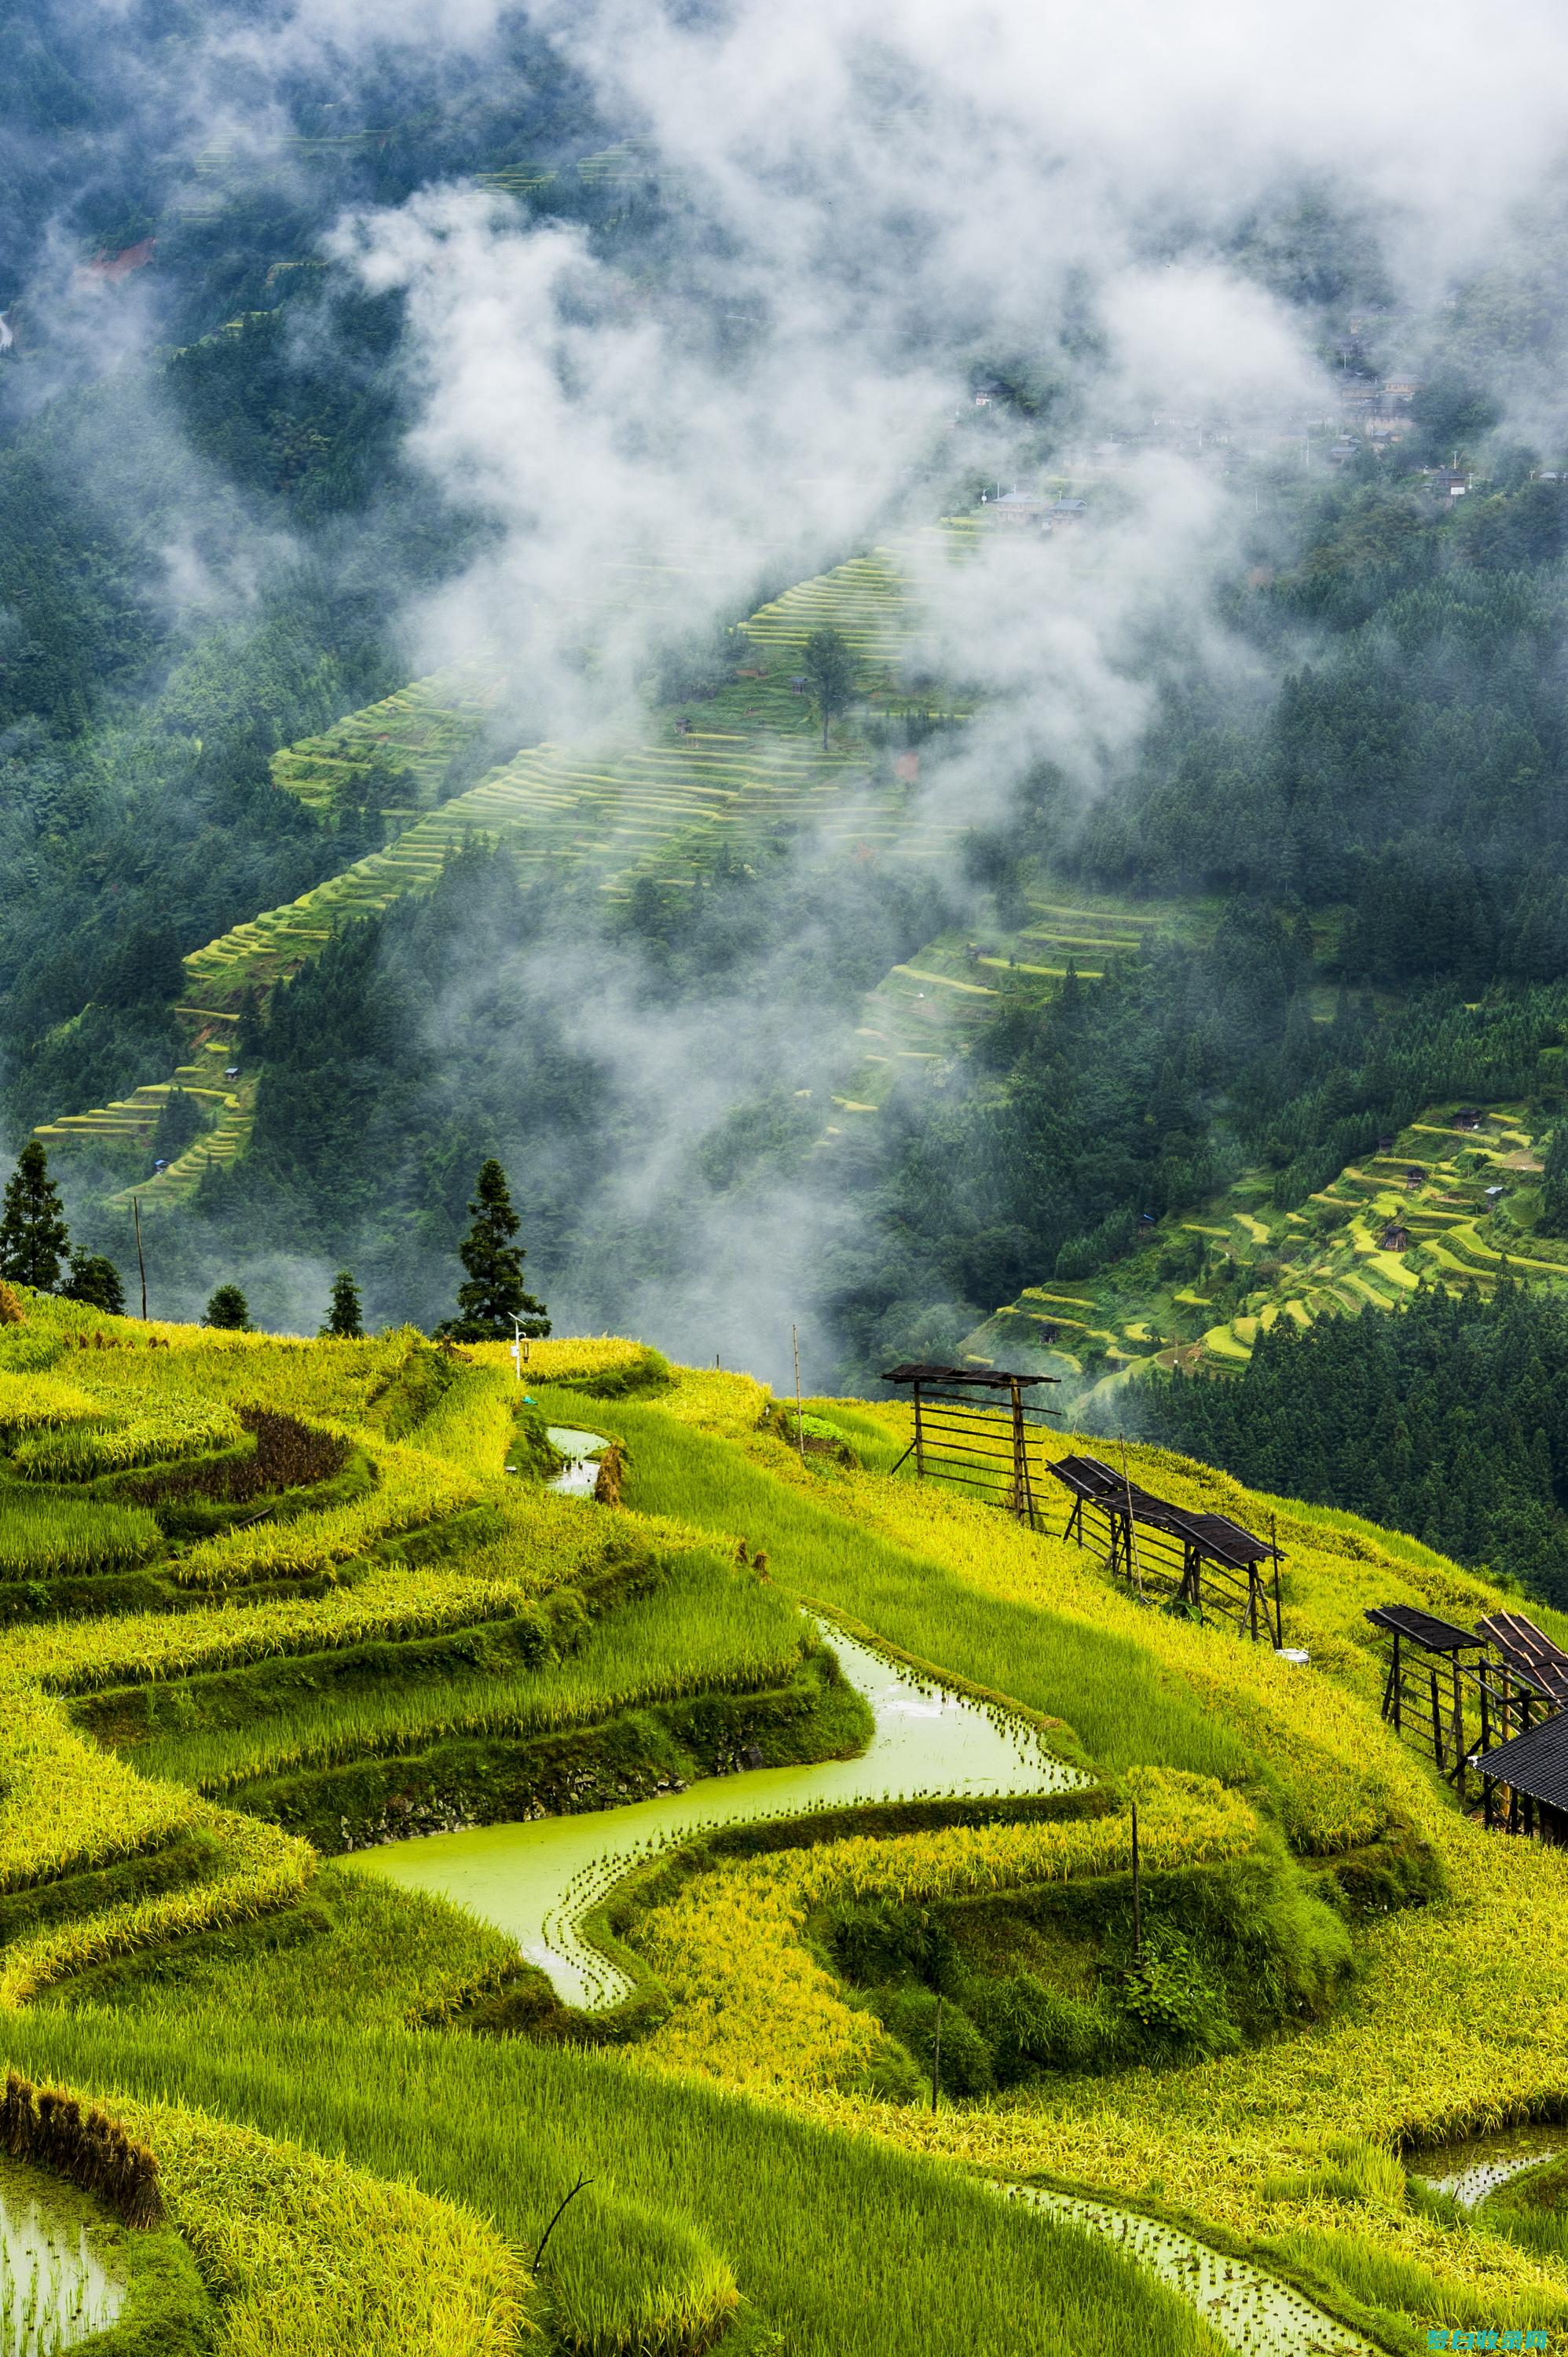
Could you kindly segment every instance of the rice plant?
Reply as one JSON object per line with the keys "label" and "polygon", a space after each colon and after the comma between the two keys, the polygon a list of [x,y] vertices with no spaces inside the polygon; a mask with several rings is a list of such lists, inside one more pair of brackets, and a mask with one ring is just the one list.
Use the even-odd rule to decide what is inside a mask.
{"label": "rice plant", "polygon": [[494,1733],[520,1738],[600,1721],[618,1711],[700,1691],[746,1692],[785,1681],[801,1658],[806,1634],[799,1614],[778,1591],[698,1555],[678,1566],[662,1587],[594,1622],[580,1648],[562,1661],[506,1673],[401,1679],[390,1662],[381,1678],[338,1696],[291,1698],[286,1713],[239,1727],[201,1726],[136,1746],[139,1770],[217,1794],[257,1777],[421,1748],[452,1735]]}
{"label": "rice plant", "polygon": [[97,1571],[144,1561],[162,1545],[161,1533],[154,1516],[144,1508],[48,1495],[30,1494],[14,1483],[0,1487],[0,1578],[42,1578],[67,1573]]}

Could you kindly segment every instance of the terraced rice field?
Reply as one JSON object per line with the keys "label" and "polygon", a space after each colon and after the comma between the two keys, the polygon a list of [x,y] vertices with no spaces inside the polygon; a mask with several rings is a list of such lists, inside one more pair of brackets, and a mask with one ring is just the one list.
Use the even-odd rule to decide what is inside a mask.
{"label": "terraced rice field", "polygon": [[469,739],[504,685],[501,673],[477,664],[430,675],[339,721],[319,736],[305,738],[274,755],[271,766],[274,783],[313,808],[327,810],[363,791],[375,762],[396,773],[396,799],[385,806],[389,817],[413,816],[433,806],[452,756]]}
{"label": "terraced rice field", "polygon": [[[234,1019],[315,955],[345,922],[381,912],[403,893],[432,887],[451,853],[478,838],[503,845],[526,877],[587,864],[608,897],[625,897],[639,876],[695,885],[727,837],[765,825],[811,831],[828,847],[928,856],[958,825],[911,802],[910,781],[886,760],[874,770],[858,742],[822,753],[811,705],[790,683],[801,642],[815,627],[838,628],[862,655],[861,689],[875,704],[897,694],[896,663],[915,626],[905,566],[921,544],[962,547],[961,527],[853,560],[795,587],[739,627],[751,660],[715,695],[685,705],[660,733],[645,740],[528,747],[465,791],[435,803],[450,761],[504,690],[499,674],[478,664],[419,681],[273,757],[274,781],[317,809],[355,798],[377,760],[395,773],[403,801],[387,814],[408,821],[388,844],[288,904],[263,911],[187,956],[180,1015],[189,1028],[191,1059],[176,1075],[141,1086],[127,1100],[48,1123],[38,1134],[55,1145],[85,1140],[145,1156],[164,1102],[177,1085],[213,1100],[216,1125],[144,1190],[150,1200],[180,1200],[209,1168],[242,1154],[250,1132],[253,1078],[215,1088],[213,1074],[231,1059]],[[670,571],[701,571],[701,550],[682,567],[614,566],[597,590],[598,607],[666,597]]]}
{"label": "terraced rice field", "polygon": [[1070,963],[1085,981],[1101,978],[1108,960],[1135,952],[1157,936],[1191,935],[1206,921],[1206,911],[1196,902],[1141,909],[1047,880],[1032,892],[1029,920],[1014,933],[989,929],[979,936],[946,931],[897,966],[866,996],[856,1034],[864,1053],[834,1098],[834,1125],[826,1135],[842,1135],[844,1115],[860,1116],[879,1111],[904,1075],[918,1066],[943,1065],[963,1051],[974,1031],[1007,994],[1042,1000],[1058,991]]}
{"label": "terraced rice field", "polygon": [[[1045,1363],[1068,1377],[1114,1384],[1146,1362],[1238,1367],[1249,1358],[1257,1335],[1283,1317],[1305,1328],[1323,1315],[1395,1308],[1424,1283],[1475,1286],[1487,1296],[1503,1275],[1568,1286],[1568,1252],[1552,1241],[1533,1237],[1539,1146],[1518,1105],[1492,1107],[1476,1129],[1458,1126],[1451,1105],[1428,1108],[1381,1150],[1351,1166],[1299,1210],[1276,1211],[1267,1173],[1251,1172],[1209,1204],[1159,1222],[1137,1256],[1092,1279],[1029,1287],[969,1339],[971,1351],[984,1361]],[[1160,1265],[1187,1237],[1204,1254],[1201,1273],[1183,1282]]]}

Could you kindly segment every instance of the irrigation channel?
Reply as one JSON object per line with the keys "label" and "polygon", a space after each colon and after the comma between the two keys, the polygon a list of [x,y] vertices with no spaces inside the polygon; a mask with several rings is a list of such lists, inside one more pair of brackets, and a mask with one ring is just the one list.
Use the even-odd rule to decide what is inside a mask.
{"label": "irrigation channel", "polygon": [[0,2170],[0,2357],[49,2357],[106,2330],[116,2319],[125,2299],[124,2287],[112,2279],[91,2247],[87,2227],[51,2215],[46,2196],[41,2200],[29,2175],[11,2164]]}
{"label": "irrigation channel", "polygon": [[[337,1864],[454,1901],[510,1935],[565,2001],[592,2010],[612,2006],[631,1992],[625,1975],[582,1936],[583,1916],[639,1859],[703,1831],[865,1803],[942,1796],[1011,1797],[1068,1789],[1084,1781],[1079,1771],[1049,1755],[1032,1728],[1003,1711],[943,1688],[820,1622],[819,1632],[874,1714],[874,1738],[859,1758],[714,1777],[687,1789],[618,1807],[402,1840],[350,1854]],[[1378,2357],[1372,2345],[1312,2305],[1284,2282],[1172,2226],[1112,2203],[1031,2187],[998,2186],[998,2191],[1104,2236],[1165,2280],[1206,2316],[1221,2340],[1246,2357]],[[603,1437],[572,1428],[550,1427],[549,1439],[569,1461],[550,1485],[567,1495],[592,1496]]]}

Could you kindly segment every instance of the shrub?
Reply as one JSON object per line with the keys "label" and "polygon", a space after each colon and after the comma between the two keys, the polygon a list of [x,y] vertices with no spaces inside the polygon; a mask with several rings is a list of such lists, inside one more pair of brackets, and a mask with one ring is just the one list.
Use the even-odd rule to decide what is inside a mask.
{"label": "shrub", "polygon": [[990,2043],[962,2007],[922,1987],[899,1990],[884,2010],[884,2028],[908,2051],[929,2085],[937,2055],[940,2004],[940,2082],[942,2091],[956,2096],[972,2096],[991,2092],[995,2082]]}
{"label": "shrub", "polygon": [[1144,1937],[1141,1956],[1128,1967],[1116,1991],[1119,2009],[1129,2030],[1131,2044],[1153,2058],[1191,2057],[1234,2051],[1240,2043],[1240,2032],[1226,2006],[1223,1993],[1208,1972],[1190,1943],[1168,1924],[1153,1925]]}

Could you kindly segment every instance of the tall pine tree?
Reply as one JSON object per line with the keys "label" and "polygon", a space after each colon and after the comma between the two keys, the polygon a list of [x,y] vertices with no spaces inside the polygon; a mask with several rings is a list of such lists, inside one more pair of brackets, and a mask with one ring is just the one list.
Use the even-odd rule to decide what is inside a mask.
{"label": "tall pine tree", "polygon": [[345,1269],[338,1272],[334,1280],[327,1321],[320,1330],[322,1336],[341,1339],[362,1339],[365,1333],[360,1293],[352,1274]]}
{"label": "tall pine tree", "polygon": [[544,1304],[525,1289],[522,1270],[525,1250],[512,1242],[521,1224],[510,1203],[507,1177],[499,1162],[490,1157],[480,1167],[474,1200],[468,1205],[472,1224],[458,1251],[468,1279],[458,1288],[458,1315],[437,1329],[442,1337],[461,1341],[512,1340],[515,1318],[523,1334],[535,1338],[548,1335],[552,1328]]}
{"label": "tall pine tree", "polygon": [[39,1291],[53,1292],[59,1284],[61,1261],[69,1250],[69,1234],[59,1193],[48,1175],[46,1151],[40,1143],[33,1139],[24,1147],[5,1189],[0,1215],[0,1276]]}

